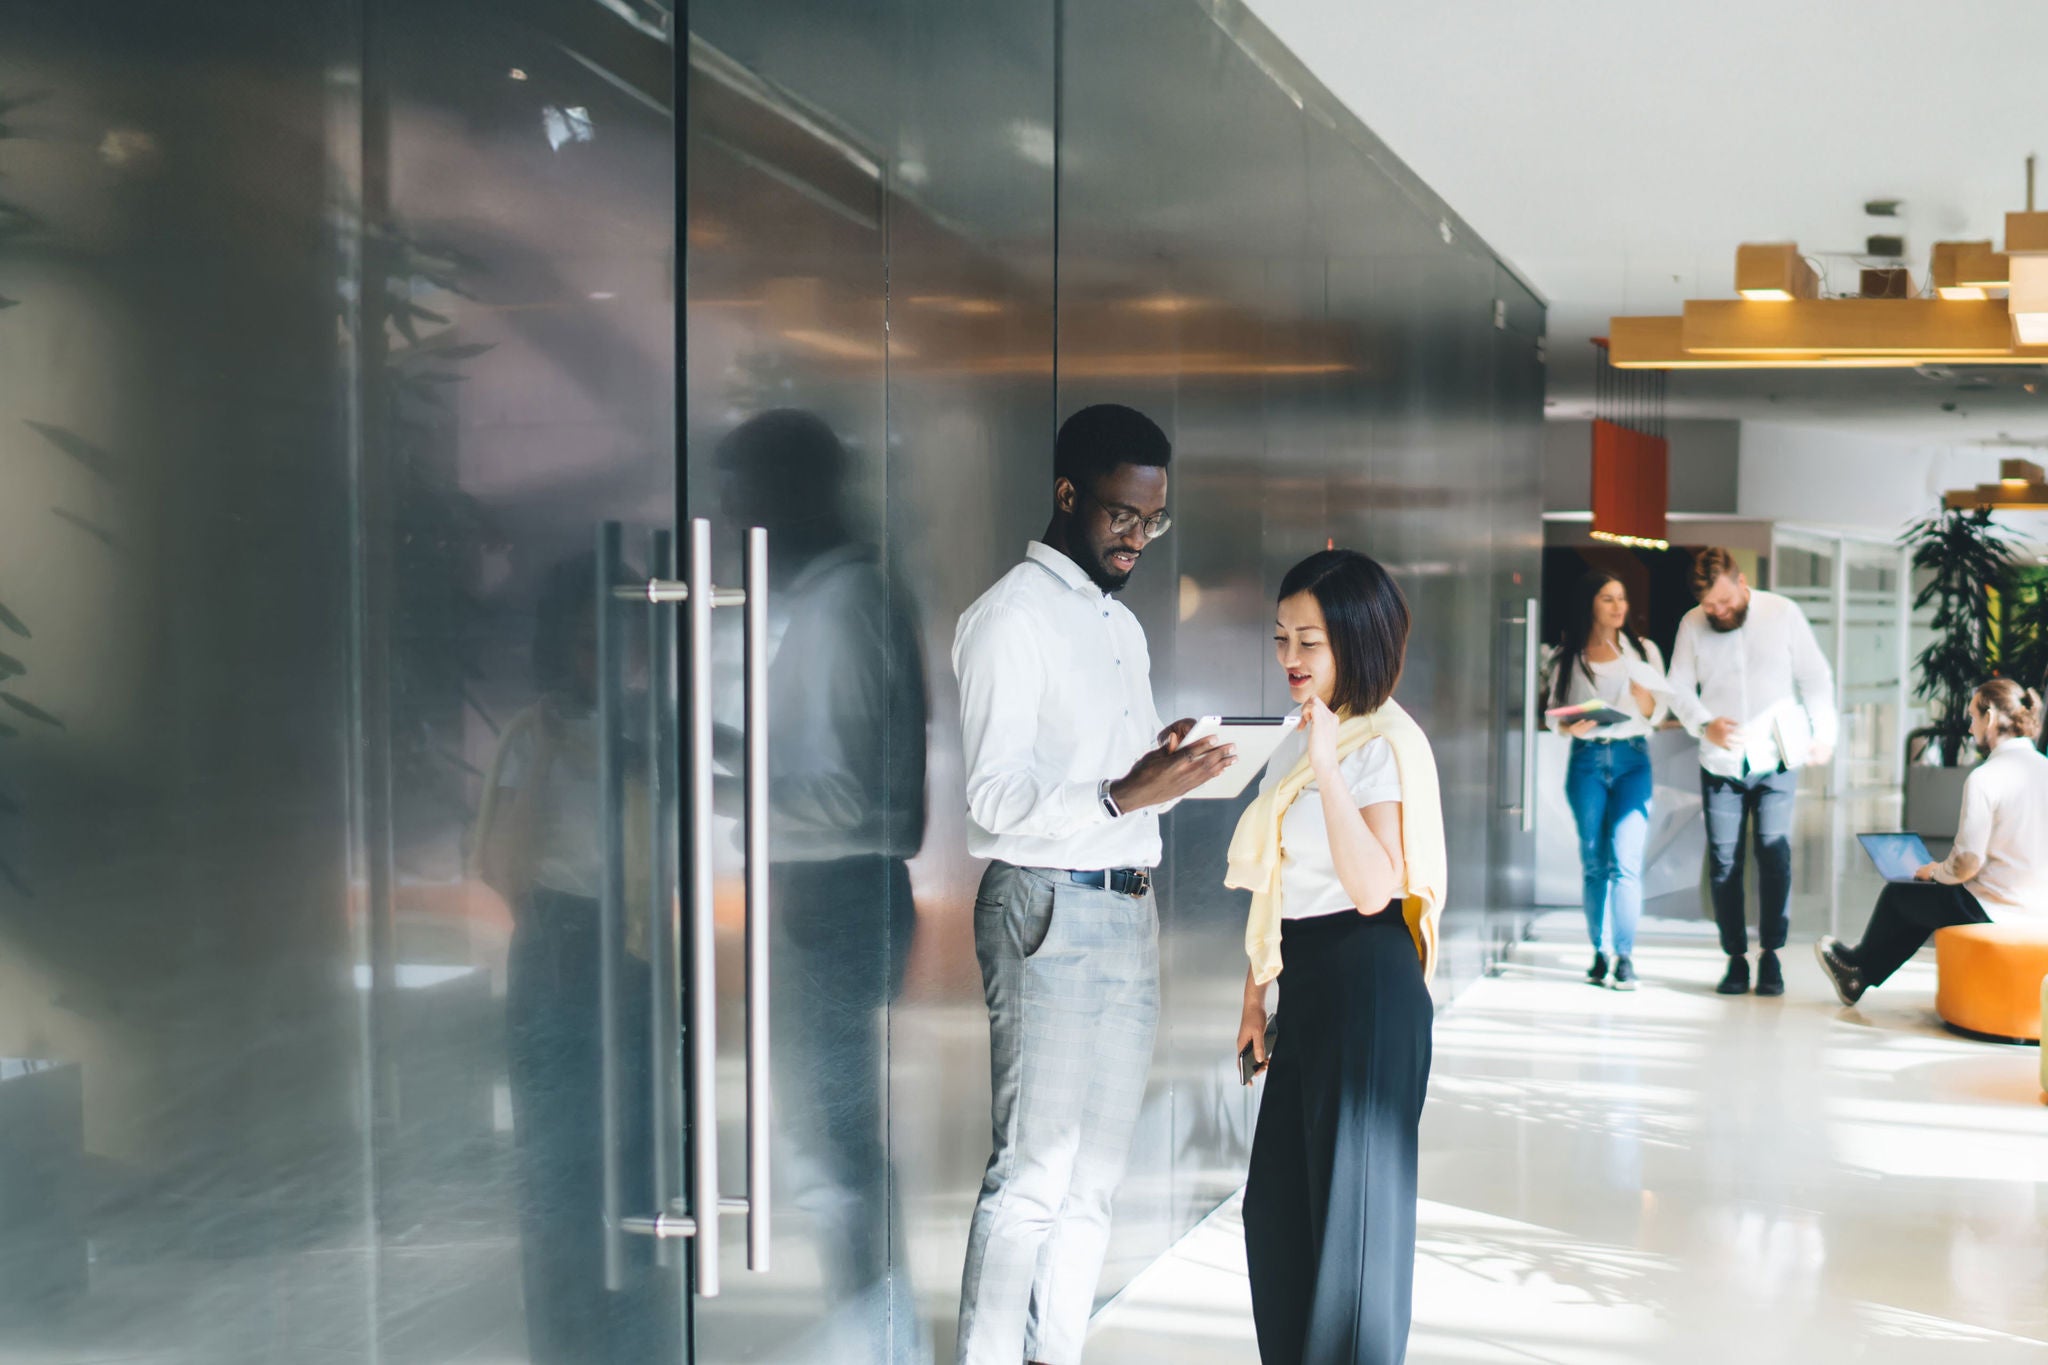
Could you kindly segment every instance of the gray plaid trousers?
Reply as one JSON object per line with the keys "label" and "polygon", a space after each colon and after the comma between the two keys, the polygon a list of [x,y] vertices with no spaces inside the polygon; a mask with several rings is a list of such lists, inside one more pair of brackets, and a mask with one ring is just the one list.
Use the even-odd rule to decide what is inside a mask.
{"label": "gray plaid trousers", "polygon": [[959,1326],[959,1365],[1075,1365],[1079,1360],[1109,1235],[1111,1200],[1122,1176],[1149,1074],[1159,1011],[1157,920],[1153,900],[1074,884],[1061,872],[994,862],[983,877],[975,908],[975,939],[990,1017],[993,1150],[973,1217],[966,1258]]}

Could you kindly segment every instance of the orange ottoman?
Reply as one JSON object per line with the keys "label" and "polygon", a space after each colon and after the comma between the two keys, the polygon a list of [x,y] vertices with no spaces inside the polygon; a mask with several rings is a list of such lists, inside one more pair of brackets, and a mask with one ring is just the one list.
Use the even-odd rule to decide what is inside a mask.
{"label": "orange ottoman", "polygon": [[1942,1021],[1956,1031],[2003,1040],[2039,1042],[2042,1035],[2042,988],[2048,973],[2048,924],[2006,922],[1953,926],[1938,930],[1934,935],[1938,975],[1936,1010]]}

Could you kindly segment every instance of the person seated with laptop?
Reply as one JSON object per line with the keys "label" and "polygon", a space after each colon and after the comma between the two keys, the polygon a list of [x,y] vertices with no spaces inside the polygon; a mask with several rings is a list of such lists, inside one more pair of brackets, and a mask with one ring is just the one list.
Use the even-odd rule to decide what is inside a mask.
{"label": "person seated with laptop", "polygon": [[1884,982],[1941,927],[2023,917],[2048,921],[2048,760],[2034,744],[2043,723],[2041,696],[2006,678],[1980,685],[1971,702],[1971,737],[1987,759],[1966,778],[1957,835],[1948,858],[1911,867],[1884,865],[1900,840],[1919,844],[1918,835],[1863,836],[1888,880],[1859,944],[1852,948],[1830,935],[1817,940],[1816,955],[1844,1005],[1854,1005],[1865,991]]}

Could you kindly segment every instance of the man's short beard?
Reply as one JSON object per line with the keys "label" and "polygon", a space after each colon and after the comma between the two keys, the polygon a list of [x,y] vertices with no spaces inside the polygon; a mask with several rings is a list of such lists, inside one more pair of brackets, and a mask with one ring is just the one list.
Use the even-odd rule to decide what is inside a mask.
{"label": "man's short beard", "polygon": [[1113,575],[1099,559],[1087,571],[1092,581],[1106,594],[1118,594],[1128,585],[1131,574],[1127,573],[1120,576]]}
{"label": "man's short beard", "polygon": [[1726,623],[1709,613],[1706,616],[1711,628],[1719,633],[1730,633],[1741,628],[1745,624],[1750,605],[1747,601],[1735,612],[1733,618]]}

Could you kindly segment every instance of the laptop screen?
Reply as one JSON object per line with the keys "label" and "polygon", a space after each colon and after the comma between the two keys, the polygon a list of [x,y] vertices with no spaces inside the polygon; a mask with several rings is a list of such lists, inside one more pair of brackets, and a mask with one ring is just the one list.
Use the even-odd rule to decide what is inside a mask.
{"label": "laptop screen", "polygon": [[1860,833],[1857,838],[1881,875],[1888,881],[1910,881],[1918,868],[1933,860],[1920,834],[1908,832]]}

